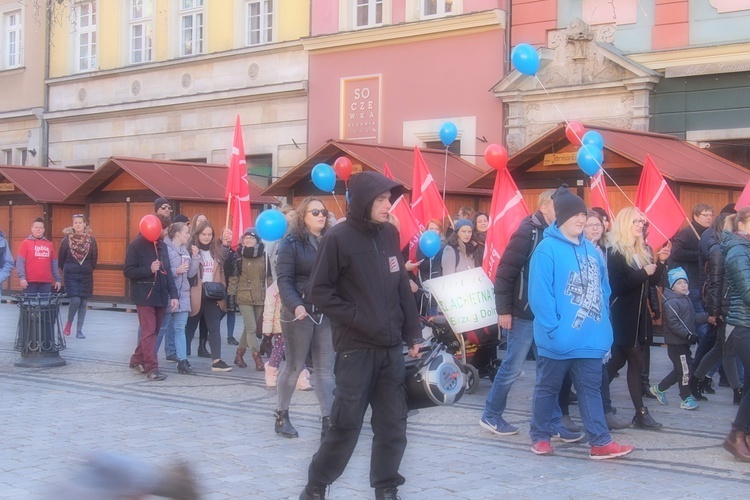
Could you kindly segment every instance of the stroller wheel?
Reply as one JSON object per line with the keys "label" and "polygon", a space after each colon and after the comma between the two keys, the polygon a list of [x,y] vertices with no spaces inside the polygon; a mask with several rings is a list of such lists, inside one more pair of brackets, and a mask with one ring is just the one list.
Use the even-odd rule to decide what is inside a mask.
{"label": "stroller wheel", "polygon": [[466,375],[466,394],[473,394],[478,390],[480,377],[477,369],[473,365],[467,364],[461,367]]}

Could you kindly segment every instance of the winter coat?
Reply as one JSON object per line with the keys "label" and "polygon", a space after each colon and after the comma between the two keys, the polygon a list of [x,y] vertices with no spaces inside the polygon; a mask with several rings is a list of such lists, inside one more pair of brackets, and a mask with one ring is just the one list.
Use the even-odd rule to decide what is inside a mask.
{"label": "winter coat", "polygon": [[310,280],[310,301],[330,319],[333,333],[334,347],[337,352],[351,349],[398,346],[403,342],[411,345],[423,342],[416,302],[411,291],[400,248],[398,231],[393,225],[376,223],[370,220],[371,206],[379,195],[390,190],[393,199],[403,192],[403,187],[375,172],[367,171],[353,176],[349,182],[350,203],[347,218],[327,231],[320,244]]}
{"label": "winter coat", "polygon": [[655,273],[650,278],[644,269],[637,269],[626,262],[623,254],[614,251],[608,248],[607,266],[609,281],[612,292],[610,305],[614,336],[614,346],[634,347],[645,342],[647,337],[648,324],[651,320],[647,310],[647,297],[650,285],[657,285],[665,268],[664,263],[658,262]]}
{"label": "winter coat", "polygon": [[[199,313],[202,305],[203,297],[203,265],[200,253],[192,258],[198,261],[198,267],[197,280],[191,280],[196,284],[190,288],[190,295],[191,309],[190,316],[194,316]],[[224,274],[224,265],[220,255],[217,251],[214,257],[215,262],[214,267],[213,282],[220,283],[226,287],[226,282]],[[223,311],[227,311],[227,304],[225,299],[217,301],[218,307]]]}
{"label": "winter coat", "polygon": [[257,257],[248,258],[241,255],[241,253],[236,253],[232,265],[232,273],[229,278],[227,291],[228,295],[235,295],[237,305],[264,305],[266,289],[266,261],[265,254],[261,251]]}
{"label": "winter coat", "polygon": [[515,317],[531,320],[533,315],[528,303],[529,263],[534,249],[544,237],[544,231],[548,226],[541,212],[537,212],[524,218],[518,228],[511,237],[507,246],[500,259],[496,273],[494,287],[496,306],[498,315],[511,314]]}
{"label": "winter coat", "polygon": [[670,289],[666,288],[663,291],[664,302],[663,307],[664,312],[663,317],[662,329],[665,343],[669,345],[688,345],[691,343],[687,340],[688,334],[696,335],[696,324],[707,323],[708,313],[704,313],[696,314],[691,301],[687,295],[679,294]]}
{"label": "winter coat", "polygon": [[8,242],[4,233],[0,231],[0,287],[10,276],[15,265]]}
{"label": "winter coat", "polygon": [[[173,280],[178,293],[179,305],[178,310],[168,312],[191,312],[190,289],[190,278],[194,277],[198,274],[199,260],[191,258],[186,246],[176,246],[171,240],[167,239],[165,243],[167,247],[170,263],[171,271],[170,275]],[[183,257],[188,257],[189,267],[187,273],[176,274],[176,269],[182,265]]]}
{"label": "winter coat", "polygon": [[277,283],[273,282],[266,290],[265,302],[263,312],[262,333],[266,335],[269,334],[278,334],[282,332],[281,327],[280,314],[282,306]]}
{"label": "winter coat", "polygon": [[[700,288],[699,258],[700,248],[699,236],[707,229],[693,220],[691,223],[692,227],[686,227],[679,231],[672,240],[672,248],[669,260],[669,269],[673,269],[677,267],[681,267],[686,271],[691,288]],[[696,237],[696,231],[699,237]]]}
{"label": "winter coat", "polygon": [[728,313],[726,319],[727,323],[736,326],[750,328],[750,237],[725,231],[722,234],[721,248],[725,256],[725,273],[728,282],[730,302]]}
{"label": "winter coat", "polygon": [[277,277],[277,284],[282,305],[292,316],[299,305],[304,305],[309,315],[313,312],[313,306],[309,296],[309,284],[310,278],[318,251],[318,243],[311,234],[306,240],[302,240],[296,235],[290,234],[284,238],[278,246],[276,267]]}
{"label": "winter coat", "polygon": [[703,298],[706,310],[709,316],[725,318],[729,310],[730,303],[728,285],[725,269],[725,259],[724,254],[713,230],[708,230],[701,236],[701,254],[705,256],[705,281],[703,287]]}
{"label": "winter coat", "polygon": [[31,283],[44,283],[61,282],[62,279],[59,273],[57,256],[53,244],[45,237],[37,239],[30,235],[20,244],[16,262],[17,273],[20,280],[25,280]]}
{"label": "winter coat", "polygon": [[477,254],[472,242],[466,246],[471,246],[470,255],[460,249],[461,245],[458,246],[446,245],[443,251],[441,261],[442,275],[444,276],[472,269],[478,266],[476,259]]}
{"label": "winter coat", "polygon": [[[162,239],[156,242],[157,251],[155,251],[154,243],[139,235],[128,245],[123,270],[124,276],[130,280],[130,297],[132,302],[137,305],[156,307],[168,307],[170,299],[178,299],[177,290],[171,276],[171,266],[167,248]],[[152,262],[158,258],[161,263],[161,267],[155,274],[151,269]]]}
{"label": "winter coat", "polygon": [[534,252],[530,264],[528,297],[530,307],[534,315],[534,340],[540,355],[551,359],[570,359],[585,358],[602,359],[611,348],[613,336],[609,313],[609,301],[610,289],[607,276],[607,270],[603,260],[592,243],[580,234],[577,243],[572,242],[560,230],[554,222],[545,232],[545,237]]}
{"label": "winter coat", "polygon": [[[68,296],[74,297],[89,298],[93,295],[93,276],[98,258],[98,247],[95,239],[89,235],[90,239],[90,247],[88,253],[80,263],[73,254],[70,248],[70,238],[74,233],[74,229],[70,227],[63,230],[65,236],[61,242],[58,259],[58,265],[62,270],[64,282],[65,290]],[[86,227],[86,233],[90,235],[90,228]]]}

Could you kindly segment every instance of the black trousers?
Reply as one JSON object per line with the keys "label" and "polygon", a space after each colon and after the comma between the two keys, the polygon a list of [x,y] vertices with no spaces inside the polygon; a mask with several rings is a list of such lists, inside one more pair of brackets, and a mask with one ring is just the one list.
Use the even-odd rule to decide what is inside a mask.
{"label": "black trousers", "polygon": [[658,387],[660,391],[665,391],[676,383],[679,385],[680,398],[683,400],[691,394],[689,389],[690,369],[692,362],[690,347],[689,345],[667,345],[668,356],[673,365],[673,370],[659,383]]}
{"label": "black trousers", "polygon": [[216,360],[221,358],[221,346],[220,323],[224,313],[220,308],[216,300],[202,299],[200,312],[197,315],[189,317],[186,326],[186,338],[188,349],[192,342],[195,331],[201,320],[205,320],[208,332],[208,341],[212,359]]}
{"label": "black trousers", "polygon": [[337,353],[334,371],[336,384],[334,401],[331,412],[331,427],[312,460],[308,472],[308,482],[310,486],[325,487],[333,483],[344,471],[356,446],[368,405],[372,407],[371,425],[373,432],[373,438],[370,468],[370,483],[373,488],[397,487],[406,481],[398,472],[406,446],[406,406],[404,357],[400,345],[394,347],[350,350]]}

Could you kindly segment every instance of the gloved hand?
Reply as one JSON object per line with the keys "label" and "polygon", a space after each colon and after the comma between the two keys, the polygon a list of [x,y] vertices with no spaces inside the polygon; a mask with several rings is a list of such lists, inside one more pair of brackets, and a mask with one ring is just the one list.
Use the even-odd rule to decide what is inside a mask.
{"label": "gloved hand", "polygon": [[697,344],[700,339],[697,335],[690,333],[689,333],[686,338],[687,341],[691,344]]}
{"label": "gloved hand", "polygon": [[661,316],[660,311],[655,311],[657,312],[654,312],[652,317],[654,321],[659,320]]}
{"label": "gloved hand", "polygon": [[230,311],[235,311],[237,310],[236,297],[235,295],[228,295],[227,298],[227,310]]}

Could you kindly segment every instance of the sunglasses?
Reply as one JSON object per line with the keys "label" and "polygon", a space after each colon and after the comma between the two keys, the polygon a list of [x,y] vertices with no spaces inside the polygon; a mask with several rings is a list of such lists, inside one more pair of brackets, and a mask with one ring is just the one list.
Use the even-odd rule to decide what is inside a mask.
{"label": "sunglasses", "polygon": [[327,217],[329,213],[327,209],[313,209],[308,211],[308,213],[310,213],[315,217],[317,217],[322,214],[325,217]]}
{"label": "sunglasses", "polygon": [[172,207],[171,206],[167,204],[164,204],[159,207],[162,210],[172,211]]}

